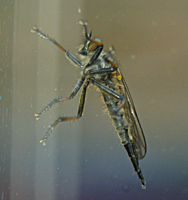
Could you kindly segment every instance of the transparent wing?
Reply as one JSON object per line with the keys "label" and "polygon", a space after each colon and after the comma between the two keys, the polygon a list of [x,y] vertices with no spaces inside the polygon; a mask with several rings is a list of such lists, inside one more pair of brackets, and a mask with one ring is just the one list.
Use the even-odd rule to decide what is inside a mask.
{"label": "transparent wing", "polygon": [[132,124],[131,131],[131,133],[133,137],[133,143],[135,147],[136,152],[138,157],[138,159],[142,159],[145,156],[146,152],[146,142],[142,128],[138,118],[134,104],[129,90],[127,85],[123,77],[122,76],[122,80],[121,80],[124,86],[125,91],[123,95],[125,99],[125,104],[124,108],[125,110],[125,114]]}

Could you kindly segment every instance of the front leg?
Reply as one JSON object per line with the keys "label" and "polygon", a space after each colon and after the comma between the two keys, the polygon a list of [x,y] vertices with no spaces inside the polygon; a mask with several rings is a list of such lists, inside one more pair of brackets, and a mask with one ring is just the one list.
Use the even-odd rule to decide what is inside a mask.
{"label": "front leg", "polygon": [[74,56],[62,46],[54,39],[47,35],[42,32],[35,26],[35,28],[34,26],[32,30],[31,28],[31,32],[35,33],[35,32],[41,37],[45,39],[50,41],[51,42],[56,46],[62,51],[64,52],[67,58],[77,66],[82,67],[83,67],[82,63]]}

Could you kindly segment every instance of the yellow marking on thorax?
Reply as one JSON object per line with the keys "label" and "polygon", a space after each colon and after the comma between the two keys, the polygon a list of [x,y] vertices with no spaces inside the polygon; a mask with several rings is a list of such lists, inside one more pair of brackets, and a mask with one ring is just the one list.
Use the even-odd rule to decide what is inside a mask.
{"label": "yellow marking on thorax", "polygon": [[122,76],[118,68],[117,73],[117,78],[118,80],[122,80]]}

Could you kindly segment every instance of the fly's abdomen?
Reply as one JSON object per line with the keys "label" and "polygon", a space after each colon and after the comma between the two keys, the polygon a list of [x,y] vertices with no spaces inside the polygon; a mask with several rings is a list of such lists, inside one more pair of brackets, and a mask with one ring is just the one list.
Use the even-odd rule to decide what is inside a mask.
{"label": "fly's abdomen", "polygon": [[117,110],[118,106],[122,103],[120,101],[114,98],[109,95],[105,94],[103,94],[103,97],[110,115],[116,130],[116,132],[118,135],[120,139],[122,144],[126,150],[131,161],[133,165],[134,169],[137,173],[140,180],[143,188],[145,188],[145,184],[144,177],[143,177],[141,169],[139,165],[138,158],[135,147],[134,142],[134,140],[131,133],[132,132],[131,127],[132,125],[130,119],[129,121],[129,116],[126,116],[125,108],[124,107],[122,108],[118,111]]}

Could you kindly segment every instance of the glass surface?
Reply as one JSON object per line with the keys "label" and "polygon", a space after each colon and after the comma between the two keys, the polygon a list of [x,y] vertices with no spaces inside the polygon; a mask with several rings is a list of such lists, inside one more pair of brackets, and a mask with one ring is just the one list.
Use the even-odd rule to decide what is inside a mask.
{"label": "glass surface", "polygon": [[[188,147],[187,143],[188,139],[188,108],[187,104],[188,94],[188,5],[187,0],[181,1],[174,0],[158,1],[145,0],[139,1],[118,0],[114,1],[56,1],[25,1],[1,1],[0,12],[0,50],[1,54],[0,65],[0,200],[39,200],[43,199],[92,200],[122,200],[126,199],[133,200],[141,199],[146,200],[183,200],[188,199],[188,166],[187,157]],[[86,105],[83,117],[74,123],[64,123],[58,126],[47,141],[47,145],[43,147],[39,142],[48,128],[58,116],[76,116],[79,96],[70,101],[53,106],[39,121],[35,120],[34,113],[38,112],[53,99],[59,97],[68,97],[80,75],[81,69],[74,66],[68,61],[62,52],[49,42],[30,32],[34,24],[45,33],[56,39],[61,45],[75,55],[84,38],[82,27],[77,23],[81,19],[85,19],[89,22],[88,29],[93,31],[93,36],[101,39],[106,49],[113,44],[116,51],[115,55],[120,63],[120,68],[130,89],[145,135],[148,147],[146,156],[140,163],[146,182],[146,190],[142,190],[140,183],[129,159],[116,134],[107,113],[102,111],[104,107],[99,94],[93,85],[88,91]]]}

